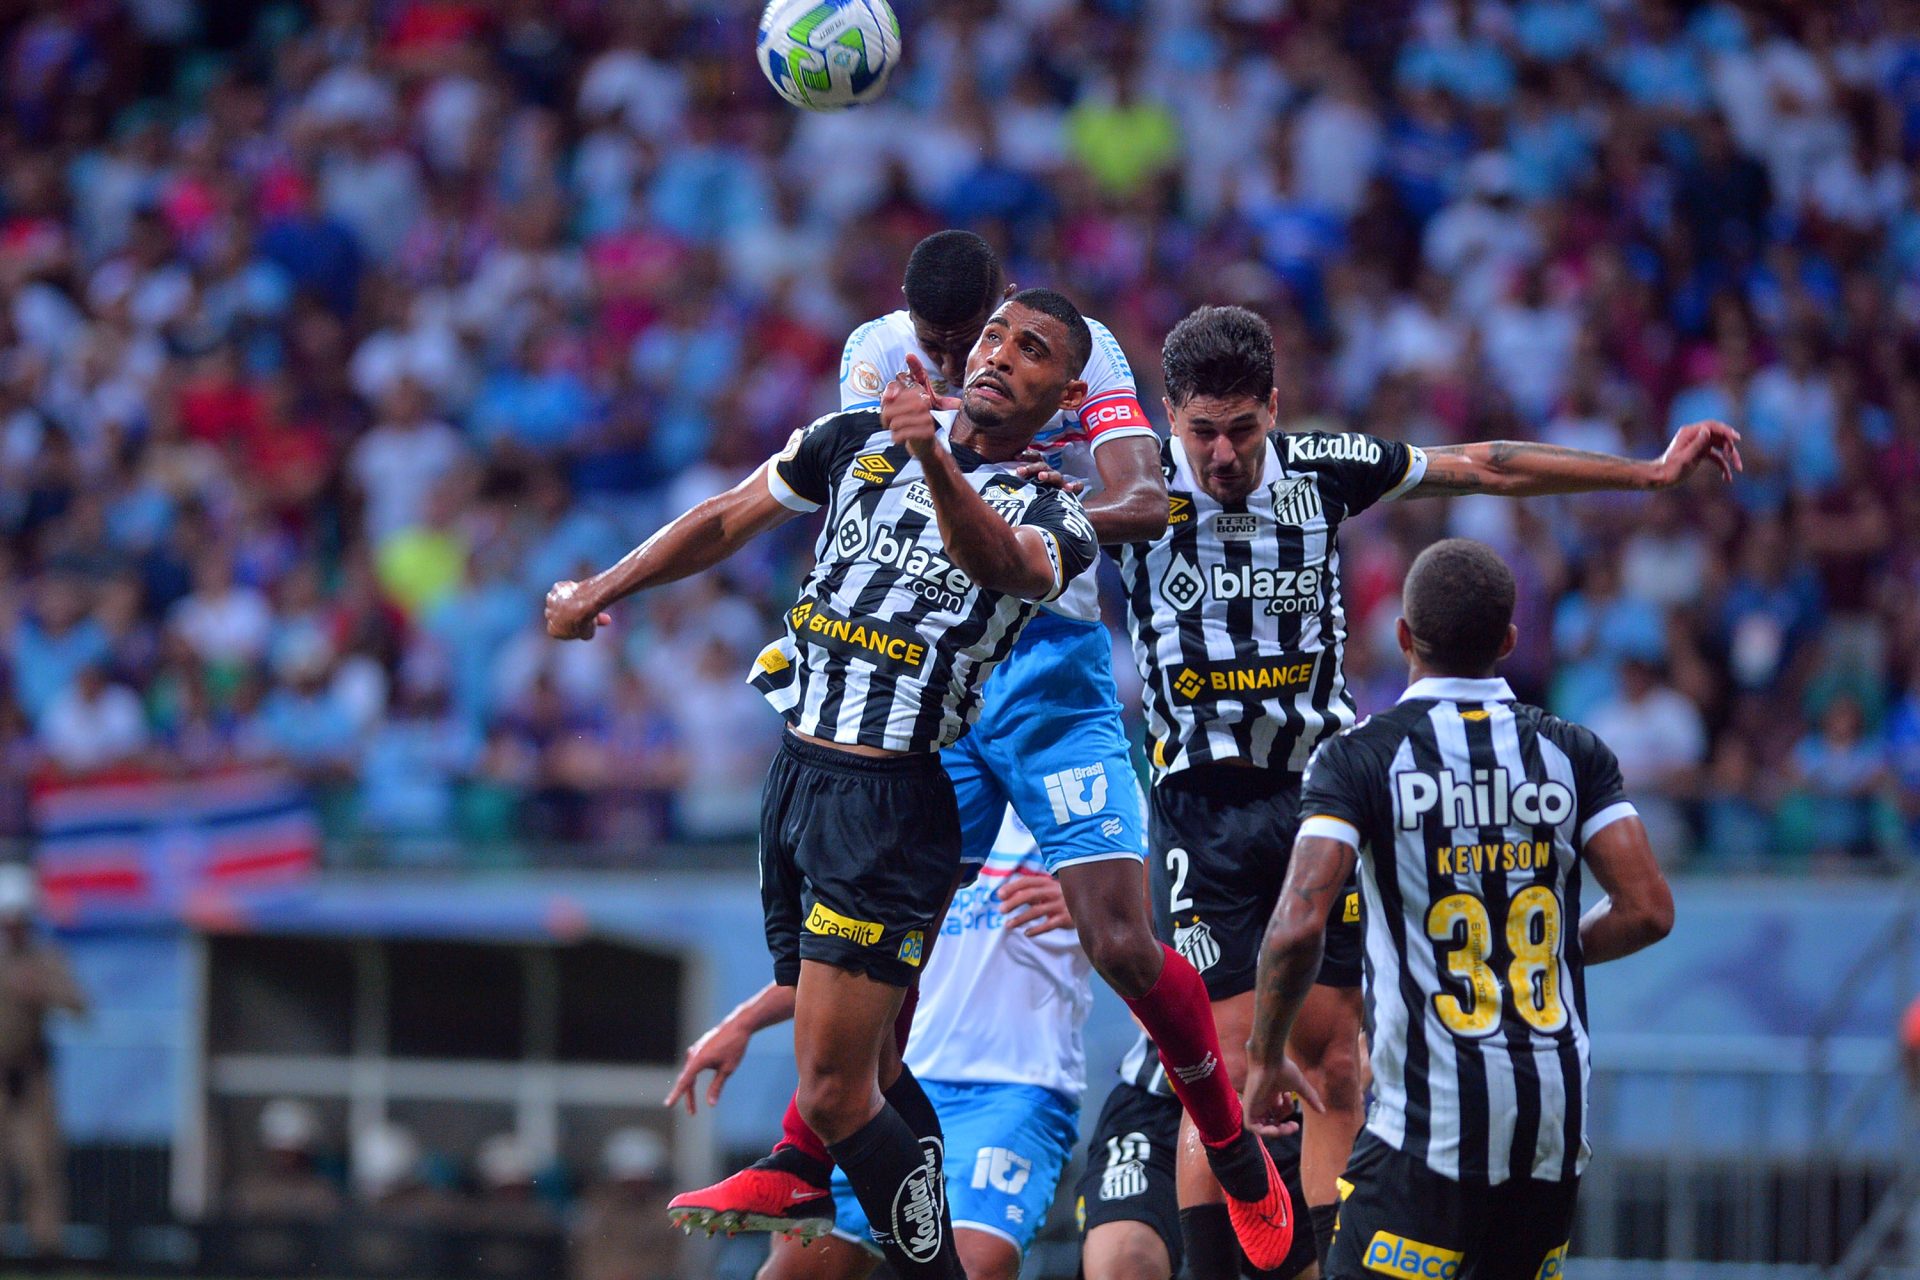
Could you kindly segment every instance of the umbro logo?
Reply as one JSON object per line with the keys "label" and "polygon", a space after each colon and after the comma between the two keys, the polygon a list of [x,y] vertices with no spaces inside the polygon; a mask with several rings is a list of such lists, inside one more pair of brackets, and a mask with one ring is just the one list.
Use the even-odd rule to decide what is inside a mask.
{"label": "umbro logo", "polygon": [[1190,495],[1176,492],[1169,492],[1169,511],[1167,523],[1170,527],[1186,523],[1193,518],[1193,502]]}
{"label": "umbro logo", "polygon": [[852,476],[864,483],[883,486],[888,484],[897,471],[896,465],[879,452],[856,457],[851,469]]}

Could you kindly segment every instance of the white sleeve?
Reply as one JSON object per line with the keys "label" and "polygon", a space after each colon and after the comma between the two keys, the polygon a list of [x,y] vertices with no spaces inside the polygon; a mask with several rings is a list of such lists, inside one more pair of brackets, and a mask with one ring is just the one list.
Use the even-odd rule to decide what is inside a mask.
{"label": "white sleeve", "polygon": [[882,317],[863,324],[851,334],[844,348],[840,366],[839,385],[841,410],[877,406],[886,381],[896,370],[889,370],[885,338],[886,317]]}
{"label": "white sleeve", "polygon": [[1394,501],[1406,495],[1419,486],[1423,479],[1427,469],[1427,458],[1425,452],[1420,447],[1410,445],[1407,469],[1400,481],[1382,495],[1381,501]]}
{"label": "white sleeve", "polygon": [[1092,447],[1096,448],[1107,441],[1132,436],[1156,436],[1139,402],[1135,380],[1125,353],[1109,329],[1098,321],[1087,320],[1092,342],[1091,353],[1081,375],[1087,386],[1086,398],[1077,415]]}

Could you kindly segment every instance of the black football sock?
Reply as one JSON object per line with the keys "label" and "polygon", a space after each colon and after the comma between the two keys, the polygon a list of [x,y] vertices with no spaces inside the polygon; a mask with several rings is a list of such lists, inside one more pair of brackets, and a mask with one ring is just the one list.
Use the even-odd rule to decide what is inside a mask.
{"label": "black football sock", "polygon": [[1311,1220],[1319,1262],[1323,1273],[1326,1269],[1331,1246],[1338,1220],[1339,1206],[1338,1201],[1324,1205],[1310,1206],[1308,1212]]}
{"label": "black football sock", "polygon": [[1183,1275],[1188,1280],[1239,1280],[1242,1255],[1232,1227],[1227,1206],[1223,1204],[1208,1204],[1180,1209],[1179,1214],[1185,1246],[1185,1263]]}
{"label": "black football sock", "polygon": [[875,1240],[901,1280],[965,1280],[955,1250],[944,1196],[942,1161],[937,1141],[923,1143],[891,1105],[884,1105],[875,1117],[845,1140],[827,1146],[847,1177],[867,1217]]}
{"label": "black football sock", "polygon": [[1268,1166],[1259,1138],[1244,1127],[1236,1139],[1221,1147],[1202,1145],[1214,1177],[1231,1198],[1244,1202],[1258,1202],[1268,1194],[1271,1186],[1268,1175]]}
{"label": "black football sock", "polygon": [[[767,1155],[754,1162],[756,1168],[774,1169],[793,1174],[813,1186],[825,1189],[831,1185],[832,1167],[793,1146],[783,1144]],[[823,1189],[822,1194],[831,1194]]]}
{"label": "black football sock", "polygon": [[937,1113],[917,1079],[903,1063],[896,1081],[883,1092],[884,1098],[919,1139],[942,1139],[942,1131]]}

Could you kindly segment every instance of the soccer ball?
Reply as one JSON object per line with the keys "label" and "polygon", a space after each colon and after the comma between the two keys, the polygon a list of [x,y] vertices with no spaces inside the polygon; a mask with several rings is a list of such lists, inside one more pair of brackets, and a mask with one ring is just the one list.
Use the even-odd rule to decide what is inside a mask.
{"label": "soccer ball", "polygon": [[809,111],[837,111],[870,102],[880,96],[902,53],[899,24],[887,0],[771,0],[764,10],[758,30],[757,52],[762,70],[781,97],[796,106]]}

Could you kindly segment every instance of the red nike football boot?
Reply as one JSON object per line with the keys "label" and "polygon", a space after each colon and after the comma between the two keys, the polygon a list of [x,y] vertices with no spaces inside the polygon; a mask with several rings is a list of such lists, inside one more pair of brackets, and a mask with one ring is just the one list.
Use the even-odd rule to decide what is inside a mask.
{"label": "red nike football boot", "polygon": [[779,1152],[711,1186],[674,1197],[667,1207],[671,1221],[689,1232],[700,1227],[710,1235],[717,1233],[765,1232],[790,1235],[807,1242],[830,1233],[835,1223],[834,1203],[829,1190],[792,1169],[799,1161],[782,1160]]}

